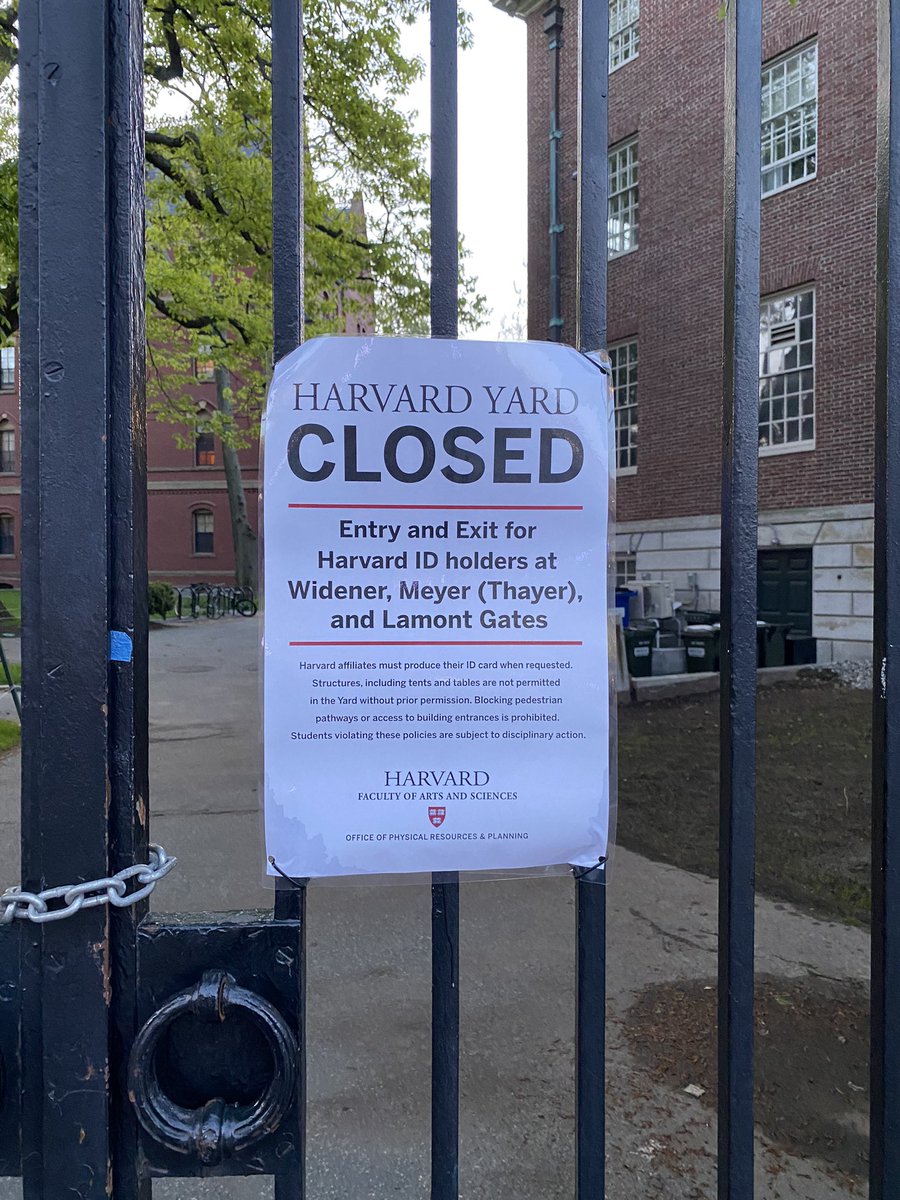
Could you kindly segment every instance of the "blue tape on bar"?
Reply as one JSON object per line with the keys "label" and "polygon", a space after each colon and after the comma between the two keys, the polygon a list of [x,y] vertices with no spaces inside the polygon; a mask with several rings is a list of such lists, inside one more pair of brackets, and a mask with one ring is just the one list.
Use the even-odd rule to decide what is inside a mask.
{"label": "blue tape on bar", "polygon": [[127,633],[120,631],[110,631],[109,644],[109,655],[110,661],[131,662],[133,655],[133,646],[132,639]]}

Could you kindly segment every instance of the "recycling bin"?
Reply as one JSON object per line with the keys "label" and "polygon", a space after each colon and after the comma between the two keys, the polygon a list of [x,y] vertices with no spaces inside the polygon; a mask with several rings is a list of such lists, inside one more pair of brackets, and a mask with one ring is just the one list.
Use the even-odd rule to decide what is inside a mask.
{"label": "recycling bin", "polygon": [[629,672],[632,677],[650,677],[652,669],[652,648],[657,634],[654,628],[636,628],[632,626],[624,630],[627,660]]}
{"label": "recycling bin", "polygon": [[785,637],[786,661],[787,665],[806,665],[815,664],[817,659],[816,640],[811,634],[800,632],[788,632]]}
{"label": "recycling bin", "polygon": [[758,665],[762,667],[773,667],[784,666],[786,662],[786,648],[785,637],[792,627],[788,624],[768,623],[759,622],[758,627],[758,646],[759,650]]}
{"label": "recycling bin", "polygon": [[615,607],[623,610],[623,628],[629,628],[629,612],[631,599],[639,594],[634,589],[622,588],[616,588],[615,593]]}
{"label": "recycling bin", "polygon": [[710,672],[719,670],[719,652],[720,630],[709,627],[688,627],[682,635],[682,641],[685,648],[686,668],[689,673]]}

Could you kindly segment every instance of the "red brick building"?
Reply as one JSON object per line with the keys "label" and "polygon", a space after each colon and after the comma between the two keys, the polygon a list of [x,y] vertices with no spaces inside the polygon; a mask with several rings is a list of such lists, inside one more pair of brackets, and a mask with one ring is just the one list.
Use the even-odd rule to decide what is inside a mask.
{"label": "red brick building", "polygon": [[[813,631],[822,662],[871,650],[875,223],[875,9],[870,4],[848,7],[839,0],[764,0],[760,411],[760,611]],[[609,339],[615,372],[618,433],[618,556],[621,578],[669,578],[679,599],[696,608],[718,604],[722,370],[724,31],[715,3],[682,5],[660,0],[610,0]],[[549,125],[551,52],[544,29],[546,4],[528,0],[493,0],[499,7],[528,21],[529,131],[529,336],[549,337]],[[561,313],[563,340],[575,338],[578,4],[564,2],[560,94]]]}
{"label": "red brick building", "polygon": [[[177,443],[175,426],[148,419],[148,462],[149,562],[151,577],[179,583],[202,582],[232,582],[234,561],[229,509],[219,440],[202,434],[191,448],[181,449]],[[0,586],[19,586],[21,531],[20,523],[21,463],[17,350],[9,346],[0,351],[0,579]],[[255,443],[239,454],[250,516],[255,526],[258,489],[258,449]],[[199,406],[216,407],[216,387],[209,364],[199,363],[193,393]]]}
{"label": "red brick building", "polygon": [[[187,431],[148,417],[148,552],[150,577],[180,586],[191,582],[233,583],[234,557],[229,505],[219,439],[203,432],[186,449],[179,445],[178,435]],[[0,348],[0,588],[19,585],[21,530],[20,522],[21,460],[17,347]],[[259,449],[255,435],[251,445],[238,453],[250,522],[257,527],[259,479]],[[372,322],[371,310],[359,313],[359,294],[347,289],[348,309],[344,312],[342,291],[338,289],[332,299],[347,334],[369,333]],[[197,362],[191,394],[199,409],[215,410],[216,390],[212,363]]]}

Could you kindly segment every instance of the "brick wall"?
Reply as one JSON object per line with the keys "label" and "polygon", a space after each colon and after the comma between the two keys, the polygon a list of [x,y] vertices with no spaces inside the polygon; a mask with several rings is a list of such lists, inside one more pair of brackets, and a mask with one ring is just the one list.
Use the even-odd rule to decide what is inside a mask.
{"label": "brick wall", "polygon": [[[640,344],[638,471],[618,482],[618,509],[621,520],[718,513],[720,486],[723,196],[724,32],[715,1],[687,5],[641,0],[640,55],[610,76],[610,145],[637,132],[640,158],[640,248],[609,263],[609,341],[638,337]],[[764,57],[769,60],[815,36],[819,44],[818,177],[762,201],[762,293],[766,295],[811,282],[816,288],[816,449],[760,458],[760,503],[763,509],[872,501],[875,217],[874,156],[875,120],[875,6],[854,6],[851,20],[841,0],[804,0],[795,8],[785,0],[766,0],[764,16]],[[547,337],[548,193],[548,55],[540,11],[529,18],[529,336]],[[571,342],[575,329],[577,7],[567,5],[562,72],[563,337]]]}

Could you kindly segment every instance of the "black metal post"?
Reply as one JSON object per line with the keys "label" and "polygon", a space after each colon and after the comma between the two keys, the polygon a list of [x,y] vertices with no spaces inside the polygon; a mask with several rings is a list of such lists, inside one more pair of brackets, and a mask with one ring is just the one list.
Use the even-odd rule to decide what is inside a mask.
{"label": "black metal post", "polygon": [[[431,0],[431,336],[453,338],[458,334],[458,223],[457,178],[458,142],[457,9],[455,0]],[[431,1200],[456,1200],[459,1194],[459,879],[457,873],[438,873],[432,877],[432,1080]]]}
{"label": "black metal post", "polygon": [[761,0],[732,0],[726,16],[725,247],[721,597],[720,761],[718,1087],[719,1197],[723,1200],[750,1200],[753,1194],[753,1052],[756,671],[756,621],[760,175]]}
{"label": "black metal post", "polygon": [[[607,333],[608,58],[608,4],[581,0],[579,19],[579,81],[577,321],[577,345],[586,352],[605,348]],[[606,887],[602,869],[580,877],[576,883],[577,907],[577,1086],[576,1175],[578,1200],[601,1200],[605,1194],[605,1073]]]}
{"label": "black metal post", "polygon": [[[114,0],[111,6],[110,115],[110,372],[109,469],[111,535],[109,560],[111,584],[109,612],[111,630],[125,632],[132,642],[133,661],[110,663],[110,865],[113,873],[149,859],[149,759],[147,497],[144,286],[144,170],[143,5],[133,0]],[[137,1031],[138,929],[148,910],[147,901],[129,908],[110,908],[111,1010],[110,1059],[112,1066],[112,1193],[123,1200],[151,1200],[151,1184],[140,1177],[137,1120],[128,1099],[127,1057]]]}
{"label": "black metal post", "polygon": [[272,109],[273,235],[273,295],[274,361],[278,361],[301,343],[303,327],[304,228],[303,223],[303,79],[302,0],[272,0]]}
{"label": "black metal post", "polygon": [[[75,7],[65,0],[23,0],[20,12],[21,149],[20,201],[23,470],[23,715],[22,872],[27,891],[104,877],[145,852],[147,802],[145,496],[143,415],[142,190],[142,6],[139,0],[103,0]],[[24,1196],[31,1200],[77,1193],[83,1200],[150,1195],[133,1174],[135,1133],[129,1115],[121,1113],[123,1080],[112,1055],[133,1033],[136,910],[111,918],[105,905],[56,923],[25,925],[21,935]],[[131,639],[131,652],[110,663],[110,634],[115,630]]]}
{"label": "black metal post", "polygon": [[[303,332],[304,234],[303,201],[304,148],[303,143],[303,0],[272,0],[272,73],[273,291],[274,359],[275,363],[301,343]],[[275,920],[299,922],[296,979],[298,1024],[297,1097],[292,1130],[296,1151],[280,1161],[275,1180],[275,1200],[302,1200],[305,1195],[306,1066],[305,1006],[306,992],[306,887],[296,888],[281,880],[277,881],[274,911]]]}
{"label": "black metal post", "polygon": [[550,61],[549,200],[549,340],[556,342],[562,341],[563,321],[561,307],[561,236],[564,230],[560,209],[560,142],[563,136],[560,124],[560,81],[563,21],[564,11],[561,5],[554,4],[544,12],[544,32],[547,38]]}
{"label": "black metal post", "polygon": [[900,58],[900,0],[879,0],[878,13],[877,218],[874,641],[873,738],[870,1169],[871,1200],[885,1200],[896,1195],[900,1175],[900,1031],[896,1017],[900,998],[900,715],[900,671],[897,656],[900,645],[900,307]]}
{"label": "black metal post", "polygon": [[431,333],[433,337],[455,338],[458,333],[458,201],[457,194],[458,136],[457,9],[449,0],[433,0],[430,19],[431,41],[430,81],[431,115]]}

